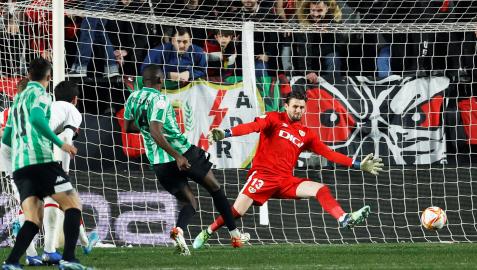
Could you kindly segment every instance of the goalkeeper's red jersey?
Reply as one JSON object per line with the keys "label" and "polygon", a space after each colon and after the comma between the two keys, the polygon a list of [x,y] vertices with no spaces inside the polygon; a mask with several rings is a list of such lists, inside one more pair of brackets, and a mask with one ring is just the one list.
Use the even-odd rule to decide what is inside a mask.
{"label": "goalkeeper's red jersey", "polygon": [[259,117],[255,118],[254,122],[242,124],[235,126],[231,130],[233,136],[239,136],[255,132],[260,132],[260,137],[257,151],[252,163],[252,167],[251,172],[256,170],[264,174],[270,174],[274,176],[289,176],[293,174],[293,170],[296,163],[301,152],[309,150],[322,156],[335,163],[350,167],[353,161],[350,157],[334,151],[321,141],[315,133],[300,122],[292,122],[289,118],[286,112],[271,112]]}

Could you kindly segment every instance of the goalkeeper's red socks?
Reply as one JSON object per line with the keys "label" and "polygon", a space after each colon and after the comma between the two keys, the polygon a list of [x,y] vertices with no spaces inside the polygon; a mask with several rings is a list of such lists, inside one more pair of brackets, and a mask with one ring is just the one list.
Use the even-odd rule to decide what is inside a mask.
{"label": "goalkeeper's red socks", "polygon": [[345,214],[345,212],[341,207],[332,194],[328,186],[325,185],[317,191],[316,198],[319,203],[320,203],[324,210],[336,219],[338,220],[339,218]]}
{"label": "goalkeeper's red socks", "polygon": [[[224,225],[224,220],[222,216],[220,216],[215,219],[215,221],[207,228],[207,232],[210,234],[211,234],[216,231]],[[240,218],[241,216],[235,209],[232,205],[231,210],[232,214],[234,219]]]}

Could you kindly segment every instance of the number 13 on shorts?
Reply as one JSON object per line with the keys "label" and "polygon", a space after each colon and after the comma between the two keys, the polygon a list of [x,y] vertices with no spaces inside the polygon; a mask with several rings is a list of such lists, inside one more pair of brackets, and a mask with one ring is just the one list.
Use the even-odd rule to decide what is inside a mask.
{"label": "number 13 on shorts", "polygon": [[250,184],[248,188],[248,190],[250,193],[254,193],[258,190],[264,185],[264,181],[257,178],[254,178]]}

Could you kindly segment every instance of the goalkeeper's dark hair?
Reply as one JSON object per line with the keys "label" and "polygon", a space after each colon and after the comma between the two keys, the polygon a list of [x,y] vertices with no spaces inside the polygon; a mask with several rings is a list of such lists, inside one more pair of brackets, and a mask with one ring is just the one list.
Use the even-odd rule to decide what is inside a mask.
{"label": "goalkeeper's dark hair", "polygon": [[55,97],[56,101],[62,101],[69,102],[73,101],[74,98],[79,96],[79,88],[77,83],[72,81],[62,81],[55,87],[54,92]]}
{"label": "goalkeeper's dark hair", "polygon": [[285,98],[285,103],[288,104],[291,99],[294,99],[307,101],[307,98],[306,91],[303,91],[299,90],[297,91],[293,91],[288,94]]}
{"label": "goalkeeper's dark hair", "polygon": [[160,66],[158,65],[153,64],[145,67],[142,74],[143,78],[143,85],[147,87],[154,87],[157,85],[162,83],[164,79],[164,74]]}
{"label": "goalkeeper's dark hair", "polygon": [[40,58],[33,59],[30,63],[28,71],[29,75],[29,79],[32,81],[40,81],[45,80],[49,72],[51,75],[51,71],[52,67],[50,62],[45,59],[40,57]]}

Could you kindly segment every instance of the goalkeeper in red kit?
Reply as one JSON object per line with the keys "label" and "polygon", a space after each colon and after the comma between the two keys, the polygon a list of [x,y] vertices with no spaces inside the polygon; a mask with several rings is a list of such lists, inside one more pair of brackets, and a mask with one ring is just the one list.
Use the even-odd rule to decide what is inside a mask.
{"label": "goalkeeper in red kit", "polygon": [[[304,113],[307,98],[305,93],[297,91],[290,94],[285,101],[285,112],[270,112],[256,119],[252,122],[238,125],[230,129],[213,128],[208,134],[209,142],[213,143],[232,136],[240,136],[259,131],[260,135],[258,148],[247,177],[247,182],[239,194],[232,208],[232,212],[235,218],[243,216],[252,204],[261,205],[271,198],[289,199],[314,198],[320,203],[324,210],[334,217],[342,228],[351,228],[358,224],[363,223],[368,216],[371,208],[367,205],[356,211],[347,214],[335,199],[327,185],[304,178],[298,178],[293,175],[293,170],[301,151],[311,151],[322,156],[335,163],[365,171],[377,175],[382,169],[383,165],[380,158],[375,158],[370,154],[360,162],[340,153],[334,151],[322,142],[315,133],[301,123],[301,119]],[[195,239],[193,245],[195,249],[202,248],[214,231],[225,225],[223,219],[220,215],[207,229],[202,231]]]}

